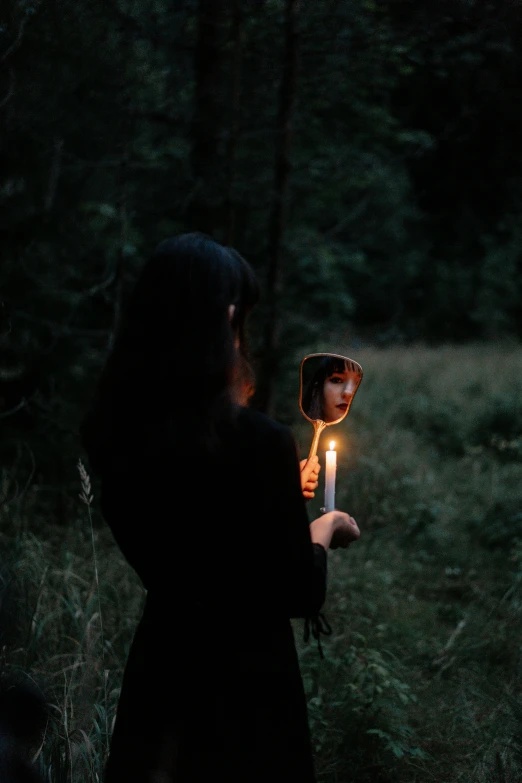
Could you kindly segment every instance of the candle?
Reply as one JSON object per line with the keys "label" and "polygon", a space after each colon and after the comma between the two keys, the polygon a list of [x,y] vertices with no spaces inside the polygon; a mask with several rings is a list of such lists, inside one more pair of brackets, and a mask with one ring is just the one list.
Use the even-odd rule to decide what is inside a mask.
{"label": "candle", "polygon": [[336,468],[336,452],[334,448],[335,442],[331,441],[329,450],[326,451],[325,476],[325,512],[333,511],[335,508],[335,490]]}

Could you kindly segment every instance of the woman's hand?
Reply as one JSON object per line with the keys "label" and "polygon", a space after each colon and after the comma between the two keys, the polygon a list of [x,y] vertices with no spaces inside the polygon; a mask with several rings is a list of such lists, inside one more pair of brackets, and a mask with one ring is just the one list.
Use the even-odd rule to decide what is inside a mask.
{"label": "woman's hand", "polygon": [[360,533],[356,520],[351,516],[342,512],[334,512],[338,515],[334,524],[334,530],[330,545],[330,549],[345,548],[355,541],[359,539]]}
{"label": "woman's hand", "polygon": [[307,499],[314,498],[316,489],[318,485],[318,478],[321,467],[318,461],[317,454],[309,460],[305,459],[300,461],[301,475],[301,484],[303,496]]}
{"label": "woman's hand", "polygon": [[319,517],[311,523],[310,528],[312,542],[321,544],[326,549],[346,548],[360,537],[360,531],[354,518],[344,512],[336,510],[326,513]]}

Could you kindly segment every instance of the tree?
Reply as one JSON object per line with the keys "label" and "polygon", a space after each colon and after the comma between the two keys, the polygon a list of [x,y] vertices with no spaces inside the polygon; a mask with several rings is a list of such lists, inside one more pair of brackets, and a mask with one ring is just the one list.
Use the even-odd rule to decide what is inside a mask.
{"label": "tree", "polygon": [[192,196],[186,216],[187,227],[202,231],[219,239],[223,233],[224,184],[223,169],[224,164],[223,135],[225,124],[223,74],[223,33],[225,25],[225,0],[199,0],[198,15],[198,33],[194,62],[195,84],[194,109],[192,132],[191,165],[194,180]]}
{"label": "tree", "polygon": [[283,237],[285,226],[291,164],[290,160],[292,137],[292,129],[297,91],[298,39],[298,25],[300,6],[300,0],[286,0],[285,9],[285,43],[283,67],[279,90],[279,105],[275,146],[275,173],[272,205],[270,215],[268,252],[265,295],[267,300],[266,319],[264,333],[262,374],[260,388],[255,401],[260,410],[270,411],[272,399],[272,385],[278,373],[279,355],[278,349],[280,280],[280,266],[282,261]]}

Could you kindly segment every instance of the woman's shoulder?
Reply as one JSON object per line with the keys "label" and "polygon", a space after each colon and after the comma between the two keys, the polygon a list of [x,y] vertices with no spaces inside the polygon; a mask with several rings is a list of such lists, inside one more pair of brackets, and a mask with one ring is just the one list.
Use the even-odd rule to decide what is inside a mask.
{"label": "woman's shoulder", "polygon": [[284,440],[293,441],[293,436],[289,427],[276,421],[265,414],[252,408],[241,408],[238,418],[239,427],[242,432],[254,437],[272,438],[275,440]]}

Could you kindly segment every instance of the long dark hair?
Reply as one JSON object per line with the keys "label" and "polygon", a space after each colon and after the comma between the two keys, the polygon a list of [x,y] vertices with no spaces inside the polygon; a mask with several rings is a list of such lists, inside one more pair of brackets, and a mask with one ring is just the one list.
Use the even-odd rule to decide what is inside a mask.
{"label": "long dark hair", "polygon": [[[159,244],[137,280],[113,347],[101,375],[94,404],[82,423],[80,433],[93,470],[101,474],[106,470],[125,470],[126,465],[138,455],[148,458],[160,457],[165,448],[210,452],[219,446],[221,433],[225,425],[233,420],[234,410],[231,388],[238,365],[233,333],[239,337],[242,366],[250,371],[245,330],[247,316],[259,298],[258,282],[250,265],[234,250],[223,246],[202,233],[190,233],[167,239]],[[236,305],[231,323],[228,309],[230,304]]]}

